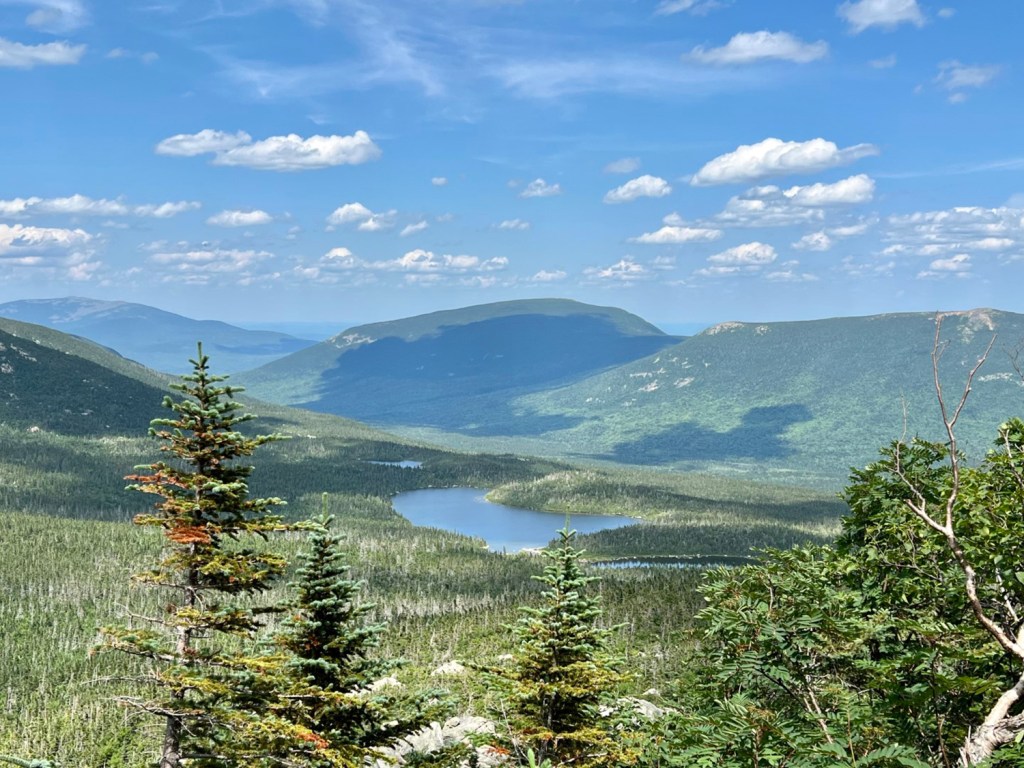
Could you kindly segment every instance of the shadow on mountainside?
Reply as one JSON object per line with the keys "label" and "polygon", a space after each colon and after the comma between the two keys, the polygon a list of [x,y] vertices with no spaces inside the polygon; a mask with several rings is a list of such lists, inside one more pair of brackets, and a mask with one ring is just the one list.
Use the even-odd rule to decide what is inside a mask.
{"label": "shadow on mountainside", "polygon": [[795,452],[783,435],[791,425],[811,420],[813,415],[805,405],[793,404],[753,408],[744,415],[740,426],[725,432],[718,432],[693,422],[683,422],[664,431],[633,442],[615,444],[611,454],[617,461],[636,464],[664,464],[680,461],[743,459],[778,459],[790,456]]}

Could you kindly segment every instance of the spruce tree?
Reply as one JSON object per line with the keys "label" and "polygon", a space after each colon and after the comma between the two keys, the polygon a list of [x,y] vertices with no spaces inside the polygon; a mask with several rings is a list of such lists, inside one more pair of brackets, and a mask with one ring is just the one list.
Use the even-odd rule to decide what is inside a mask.
{"label": "spruce tree", "polygon": [[367,621],[374,604],[362,602],[359,597],[363,583],[352,579],[337,537],[331,530],[333,519],[325,513],[312,524],[308,550],[302,555],[296,581],[291,585],[297,592],[276,642],[286,655],[285,707],[280,712],[284,718],[320,736],[330,747],[330,754],[318,753],[315,743],[308,746],[306,765],[322,768],[337,766],[364,766],[367,759],[379,756],[378,750],[424,725],[430,713],[421,711],[403,715],[396,699],[385,691],[373,691],[374,682],[390,674],[401,662],[373,657],[384,625]]}
{"label": "spruce tree", "polygon": [[[283,557],[244,545],[241,539],[266,539],[270,533],[288,528],[272,509],[283,502],[277,498],[249,498],[247,480],[253,468],[241,460],[279,435],[246,436],[236,428],[254,417],[231,398],[242,389],[221,384],[228,377],[211,375],[201,344],[191,372],[171,387],[181,398],[165,397],[163,405],[174,413],[172,417],[153,420],[149,431],[168,459],[137,467],[129,488],[159,497],[152,512],[135,516],[134,524],[161,529],[165,550],[156,566],[135,576],[136,580],[164,592],[162,615],[137,619],[144,626],[110,627],[102,629],[102,646],[147,659],[150,663],[146,681],[152,684],[152,697],[124,697],[122,701],[165,720],[159,768],[180,768],[186,760],[190,766],[224,766],[246,764],[251,758],[251,745],[266,740],[251,737],[278,724],[255,715],[258,706],[238,707],[238,700],[246,689],[251,699],[267,699],[273,692],[258,684],[258,661],[243,655],[238,639],[249,639],[260,625],[259,610],[251,606],[251,597],[268,590],[287,565]],[[303,736],[283,729],[279,735],[285,741]]]}
{"label": "spruce tree", "polygon": [[567,525],[558,532],[559,540],[542,553],[549,561],[542,576],[532,577],[547,586],[541,607],[521,607],[523,615],[512,629],[519,643],[508,666],[487,669],[487,675],[507,697],[502,715],[507,718],[515,750],[525,758],[531,751],[534,762],[589,767],[633,765],[635,758],[609,730],[608,723],[600,714],[599,707],[624,678],[606,648],[610,632],[596,624],[603,614],[599,596],[588,593],[588,586],[598,578],[586,575],[579,559],[583,553],[574,546],[576,532]]}

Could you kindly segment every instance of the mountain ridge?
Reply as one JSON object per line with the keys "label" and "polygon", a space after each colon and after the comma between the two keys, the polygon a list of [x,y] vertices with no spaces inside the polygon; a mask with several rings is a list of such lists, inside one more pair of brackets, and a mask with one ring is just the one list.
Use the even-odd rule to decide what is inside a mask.
{"label": "mountain ridge", "polygon": [[175,373],[184,371],[198,341],[203,341],[208,352],[217,356],[222,371],[231,372],[253,367],[311,345],[316,342],[273,331],[244,329],[219,320],[198,320],[147,305],[133,302],[99,300],[80,297],[64,297],[51,299],[27,299],[0,304],[0,316],[44,326],[89,339],[154,369]]}

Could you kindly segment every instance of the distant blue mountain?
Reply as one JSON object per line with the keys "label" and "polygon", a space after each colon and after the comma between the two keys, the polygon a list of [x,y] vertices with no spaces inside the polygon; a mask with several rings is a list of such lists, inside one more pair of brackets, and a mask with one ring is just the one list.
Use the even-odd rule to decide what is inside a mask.
{"label": "distant blue mountain", "polygon": [[[414,425],[453,431],[474,431],[496,422],[517,423],[507,405],[513,397],[566,385],[649,355],[681,341],[626,311],[557,299],[544,299],[494,303],[351,328],[328,340],[237,377],[257,397],[381,424]],[[553,422],[540,424],[534,419],[518,422],[528,433],[567,426],[557,415]]]}
{"label": "distant blue mountain", "polygon": [[188,359],[195,355],[197,341],[201,340],[217,371],[230,372],[252,368],[313,345],[315,341],[273,331],[243,329],[220,321],[196,320],[142,304],[67,297],[51,299],[23,300],[0,304],[0,317],[41,325],[89,339],[156,370],[179,373],[189,370]]}

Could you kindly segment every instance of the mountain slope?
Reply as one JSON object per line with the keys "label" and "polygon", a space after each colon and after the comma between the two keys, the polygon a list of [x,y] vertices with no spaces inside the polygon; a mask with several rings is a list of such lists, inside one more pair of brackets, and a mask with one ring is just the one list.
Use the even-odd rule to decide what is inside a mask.
{"label": "mountain slope", "polygon": [[39,326],[0,318],[0,424],[16,428],[39,428],[74,435],[90,435],[146,431],[150,419],[157,416],[167,383],[163,377],[90,342]]}
{"label": "mountain slope", "polygon": [[[513,407],[538,417],[576,420],[572,428],[543,436],[546,445],[559,447],[558,454],[588,455],[622,462],[683,468],[710,467],[725,471],[792,473],[842,479],[851,465],[862,465],[876,456],[879,447],[905,432],[939,440],[942,434],[932,377],[931,354],[935,329],[934,314],[918,313],[786,323],[723,323],[652,356],[559,389],[518,398]],[[1003,418],[1021,412],[1023,390],[1011,357],[1024,335],[1024,316],[990,309],[945,315],[942,326],[943,350],[940,368],[947,401],[958,399],[967,373],[995,334],[996,343],[976,382],[960,425],[965,447],[976,457],[984,452]],[[513,427],[500,428],[511,435]]]}
{"label": "mountain slope", "polygon": [[320,344],[239,376],[255,396],[381,424],[421,425],[455,431],[474,430],[501,415],[521,433],[541,432],[565,425],[559,418],[538,422],[518,417],[506,409],[509,401],[516,396],[570,383],[595,373],[642,357],[679,341],[625,311],[563,300],[551,299],[488,304],[351,328]]}
{"label": "mountain slope", "polygon": [[0,305],[0,316],[45,326],[90,339],[154,369],[177,373],[187,370],[189,357],[194,356],[196,341],[203,341],[206,352],[216,359],[220,370],[230,372],[254,367],[312,345],[312,341],[273,331],[258,331],[243,329],[218,321],[199,321],[141,304],[104,301],[70,297],[66,298],[16,301]]}

